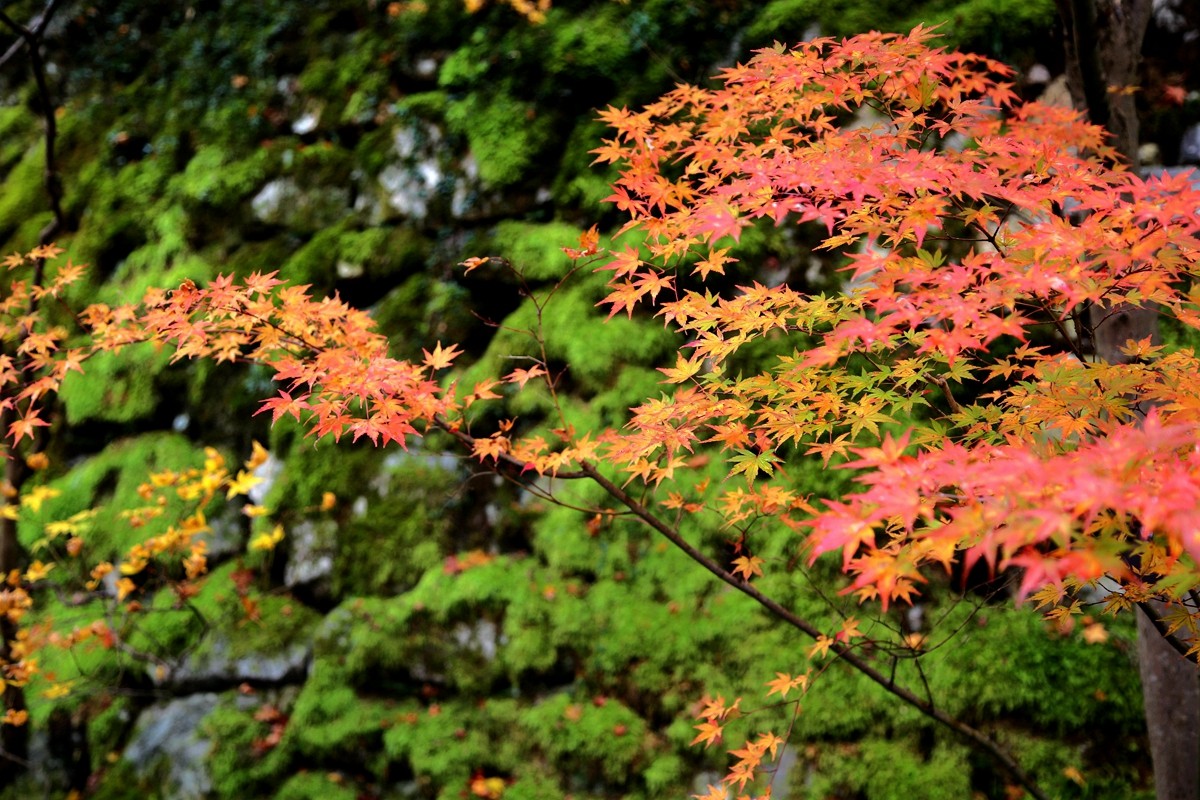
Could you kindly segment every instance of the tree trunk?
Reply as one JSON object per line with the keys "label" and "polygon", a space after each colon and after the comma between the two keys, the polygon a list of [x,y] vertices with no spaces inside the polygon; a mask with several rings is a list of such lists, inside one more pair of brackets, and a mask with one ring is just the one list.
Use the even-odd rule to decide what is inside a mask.
{"label": "tree trunk", "polygon": [[1195,665],[1184,658],[1165,641],[1144,613],[1138,612],[1138,659],[1142,682],[1145,713],[1153,761],[1157,800],[1193,800],[1200,795],[1200,769],[1197,764],[1200,751],[1200,686]]}
{"label": "tree trunk", "polygon": [[[1086,109],[1090,120],[1110,130],[1115,148],[1128,159],[1131,169],[1138,169],[1138,124],[1133,89],[1139,82],[1138,70],[1143,39],[1152,13],[1152,0],[1057,0],[1066,33],[1068,81],[1076,108]],[[1138,613],[1138,654],[1147,726],[1154,768],[1156,800],[1197,800],[1200,796],[1200,681],[1196,668],[1165,641],[1144,613]],[[1125,359],[1118,349],[1129,339],[1158,338],[1157,318],[1153,309],[1119,306],[1093,309],[1091,320],[1096,357],[1114,364]]]}
{"label": "tree trunk", "polygon": [[[29,725],[16,726],[0,723],[0,787],[10,784],[24,769],[28,755]],[[10,571],[21,569],[22,551],[18,541],[15,521],[5,518],[0,520],[0,591]],[[21,687],[1,684],[3,690],[3,701],[0,705],[0,715],[9,710],[16,712],[26,710],[25,692]],[[11,654],[10,643],[16,638],[17,628],[6,616],[0,616],[0,666],[9,662]],[[14,470],[15,461],[10,460],[4,472],[6,482]],[[6,421],[8,414],[0,415],[0,426]]]}

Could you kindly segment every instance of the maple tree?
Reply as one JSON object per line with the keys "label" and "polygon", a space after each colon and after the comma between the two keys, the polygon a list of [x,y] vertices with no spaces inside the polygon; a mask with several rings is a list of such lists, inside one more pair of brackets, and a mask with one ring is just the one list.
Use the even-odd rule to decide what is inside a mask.
{"label": "maple tree", "polygon": [[[958,562],[1021,570],[1017,598],[1032,597],[1055,617],[1073,616],[1098,597],[1114,613],[1157,599],[1171,608],[1157,623],[1182,654],[1195,660],[1197,519],[1197,360],[1191,348],[1128,342],[1129,363],[1104,364],[1091,351],[1095,330],[1085,310],[1096,304],[1152,305],[1182,329],[1200,327],[1195,287],[1200,198],[1186,177],[1139,178],[1121,167],[1100,130],[1066,109],[1018,103],[996,61],[931,49],[927,30],[903,36],[875,34],[770,49],[721,74],[717,89],[681,86],[644,110],[610,109],[602,115],[616,133],[595,154],[621,168],[610,199],[630,217],[623,245],[603,249],[595,228],[567,251],[579,268],[609,272],[609,316],[650,310],[688,340],[675,365],[662,368],[668,392],[633,408],[622,431],[579,430],[565,409],[553,428],[527,434],[510,418],[487,430],[480,408],[534,384],[554,399],[561,376],[533,331],[532,364],[463,387],[452,375],[458,347],[438,342],[417,363],[393,358],[368,313],[262,273],[152,291],[137,305],[88,307],[76,316],[85,344],[67,347],[69,332],[36,312],[38,300],[59,297],[80,271],[68,262],[44,281],[12,281],[2,309],[19,362],[0,364],[8,457],[30,457],[48,397],[92,355],[151,340],[173,348],[173,357],[266,363],[280,386],[260,412],[301,422],[315,435],[405,446],[411,437],[440,429],[493,470],[599,485],[612,505],[592,510],[598,531],[618,508],[644,521],[708,570],[814,640],[810,662],[769,682],[769,695],[804,695],[829,660],[838,658],[991,754],[1035,797],[1045,795],[993,739],[885,675],[855,617],[835,630],[820,630],[758,588],[764,574],[784,567],[760,556],[779,542],[810,560],[839,552],[850,595],[882,606],[912,602],[924,582]],[[823,228],[822,248],[843,253],[851,281],[841,294],[803,294],[786,284],[740,283],[729,240],[759,220]],[[204,524],[194,513],[126,559],[129,580],[115,602],[137,602],[132,579],[153,556],[177,559],[188,580],[204,568],[192,534]],[[767,797],[781,731],[762,731],[737,749],[725,785]],[[837,500],[804,497],[789,483],[788,464],[810,458],[854,472],[861,489]],[[196,486],[194,500],[246,491],[249,474],[232,475],[216,460],[197,473],[156,479],[163,489]],[[682,514],[737,535],[733,558],[707,553],[680,532]],[[715,744],[742,706],[711,697],[701,710],[696,743]],[[18,624],[47,564],[8,576],[4,612]],[[7,658],[6,678],[18,685],[29,671],[27,635]],[[780,354],[762,369],[744,351],[763,340]],[[920,656],[920,637],[897,643],[888,655]],[[556,291],[531,292],[540,310]],[[46,246],[29,255],[36,262],[56,254]],[[7,267],[26,267],[29,258],[14,254]],[[493,265],[492,259],[474,258],[467,270]],[[724,480],[700,476],[715,463]],[[36,487],[17,504],[36,506]]]}

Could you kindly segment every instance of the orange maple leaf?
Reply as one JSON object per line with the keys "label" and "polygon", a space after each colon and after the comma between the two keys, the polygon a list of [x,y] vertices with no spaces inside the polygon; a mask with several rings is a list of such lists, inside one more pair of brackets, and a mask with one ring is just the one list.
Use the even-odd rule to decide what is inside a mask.
{"label": "orange maple leaf", "polygon": [[455,357],[462,353],[458,346],[453,344],[447,348],[443,348],[441,342],[439,341],[432,352],[423,349],[423,353],[425,358],[423,363],[432,370],[436,371],[451,366]]}
{"label": "orange maple leaf", "polygon": [[536,377],[544,376],[548,374],[544,368],[540,365],[536,365],[528,369],[520,368],[514,370],[504,378],[505,382],[514,383],[523,388],[528,381]]}
{"label": "orange maple leaf", "polygon": [[712,720],[708,720],[700,723],[694,727],[699,731],[698,735],[690,742],[691,746],[702,742],[706,748],[714,744],[720,740],[723,732],[723,726]]}

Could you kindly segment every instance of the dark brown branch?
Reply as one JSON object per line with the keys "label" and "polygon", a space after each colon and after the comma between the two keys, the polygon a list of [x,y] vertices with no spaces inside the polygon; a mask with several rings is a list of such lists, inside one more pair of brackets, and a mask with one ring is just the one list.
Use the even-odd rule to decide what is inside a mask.
{"label": "dark brown branch", "polygon": [[[44,183],[53,217],[40,233],[39,244],[46,245],[66,227],[61,201],[62,193],[55,156],[57,131],[55,111],[46,77],[45,65],[41,52],[43,36],[60,0],[49,0],[41,15],[28,26],[21,26],[0,9],[0,23],[12,30],[27,47],[45,129],[43,140],[45,156]],[[27,726],[0,725],[0,785],[11,782],[17,769],[27,766],[24,759],[28,753],[29,731]],[[25,555],[18,539],[15,520],[0,520],[0,574],[7,574],[20,568]],[[23,461],[10,451],[4,470],[6,482],[14,491],[18,492],[30,473]],[[16,625],[6,614],[0,617],[0,665],[7,665],[12,659],[12,642],[16,635]],[[11,686],[5,691],[2,706],[8,711],[23,712],[27,709],[24,691],[21,687]],[[0,413],[0,435],[6,435],[15,416],[13,407]],[[44,279],[45,259],[36,259],[31,284],[41,287]],[[20,48],[15,44],[3,57],[2,63],[15,55]],[[31,297],[29,310],[31,314],[36,310],[37,301]],[[28,356],[17,359],[23,370]]]}
{"label": "dark brown branch", "polygon": [[[695,562],[725,583],[750,597],[773,616],[815,639],[823,635],[814,625],[759,591],[756,587],[734,575],[694,547],[675,529],[666,524],[619,486],[608,479],[591,464],[585,462],[580,469],[611,496],[624,505],[645,523],[662,535]],[[989,755],[1037,800],[1049,800],[1038,785],[999,744],[984,733],[939,709],[903,687],[896,685],[846,645],[835,642],[830,648],[846,663],[899,699],[958,734]]]}
{"label": "dark brown branch", "polygon": [[1169,627],[1151,603],[1147,601],[1140,601],[1137,605],[1165,641],[1185,658],[1195,664],[1200,664],[1200,653],[1191,653],[1189,645],[1173,633],[1169,632]]}
{"label": "dark brown branch", "polygon": [[[54,104],[46,78],[45,64],[41,52],[42,39],[49,22],[57,8],[59,0],[49,0],[40,17],[29,27],[17,23],[0,10],[0,23],[11,29],[28,48],[30,68],[34,78],[42,118],[45,126],[44,145],[44,183],[53,218],[39,234],[39,244],[48,244],[66,229],[66,220],[62,205],[62,185],[57,169],[56,149],[57,123]],[[35,267],[34,283],[39,285],[45,261],[39,259]]]}

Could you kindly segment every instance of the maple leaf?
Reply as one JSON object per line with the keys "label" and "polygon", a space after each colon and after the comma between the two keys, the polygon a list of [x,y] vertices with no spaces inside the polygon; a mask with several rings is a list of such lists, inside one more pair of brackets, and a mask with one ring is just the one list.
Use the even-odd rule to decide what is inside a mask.
{"label": "maple leaf", "polygon": [[536,365],[528,369],[520,368],[514,370],[504,377],[504,381],[510,383],[514,383],[523,388],[528,381],[534,378],[549,374],[541,365]]}
{"label": "maple leaf", "polygon": [[694,271],[702,280],[707,278],[710,273],[715,273],[720,275],[724,275],[724,266],[731,263],[736,263],[737,259],[726,257],[729,247],[717,249],[710,249],[706,258],[697,262],[695,266]]}
{"label": "maple leaf", "polygon": [[859,621],[853,617],[849,617],[844,622],[841,628],[835,636],[835,641],[843,643],[849,642],[856,638],[861,638],[863,635],[859,628]]}
{"label": "maple leaf", "polygon": [[249,546],[251,550],[272,551],[284,537],[285,533],[282,525],[277,525],[269,532],[261,533],[252,540]]}
{"label": "maple leaf", "polygon": [[686,360],[682,355],[678,355],[675,368],[659,368],[659,371],[664,373],[667,377],[669,383],[682,383],[688,380],[697,374],[702,366],[702,360],[695,357]]}
{"label": "maple leaf", "polygon": [[765,560],[756,556],[742,556],[733,560],[734,567],[733,574],[742,576],[744,580],[748,581],[755,576],[761,576],[763,573],[761,567]]}
{"label": "maple leaf", "polygon": [[247,494],[251,488],[261,483],[262,479],[245,470],[240,470],[235,478],[229,482],[226,495],[227,499],[232,499],[234,496]]}
{"label": "maple leaf", "polygon": [[39,560],[33,562],[27,569],[24,576],[26,581],[30,583],[34,583],[43,580],[56,565],[53,562],[45,564]]}
{"label": "maple leaf", "polygon": [[699,732],[695,738],[690,742],[691,746],[702,742],[706,748],[716,743],[721,738],[723,731],[723,726],[712,720],[707,720],[694,726]]}
{"label": "maple leaf", "polygon": [[252,443],[252,452],[250,457],[245,463],[245,470],[254,471],[267,462],[270,456],[269,451],[260,443],[256,439]]}
{"label": "maple leaf", "polygon": [[780,460],[773,452],[767,451],[756,453],[746,450],[740,450],[730,460],[734,466],[729,474],[733,475],[741,473],[746,476],[747,481],[752,481],[760,471],[765,473],[769,476],[774,474],[775,465]]}
{"label": "maple leaf", "polygon": [[498,435],[490,438],[476,438],[473,443],[474,453],[482,462],[490,457],[498,461],[501,455],[507,452],[508,446],[508,440],[504,437]]}
{"label": "maple leaf", "polygon": [[287,391],[280,391],[276,397],[263,401],[259,410],[254,413],[257,414],[270,410],[272,414],[272,423],[276,422],[285,414],[291,415],[296,421],[300,420],[301,411],[307,410],[311,408],[307,401],[307,396],[294,398]]}
{"label": "maple leaf", "polygon": [[456,345],[452,345],[448,348],[443,348],[439,341],[432,353],[426,349],[422,351],[425,357],[424,364],[432,370],[435,371],[451,366],[454,358],[463,352]]}
{"label": "maple leaf", "polygon": [[459,265],[465,268],[464,274],[468,274],[475,269],[491,261],[491,257],[473,257],[463,260]]}
{"label": "maple leaf", "polygon": [[581,234],[579,241],[580,249],[576,249],[564,247],[562,251],[573,260],[596,254],[599,240],[598,226],[593,225],[589,230]]}
{"label": "maple leaf", "polygon": [[61,495],[61,490],[43,485],[40,485],[35,487],[27,493],[21,496],[21,505],[28,508],[35,513],[39,513],[45,501]]}
{"label": "maple leaf", "polygon": [[834,640],[824,635],[819,635],[808,653],[808,658],[813,659],[826,656],[830,648],[835,644]]}
{"label": "maple leaf", "polygon": [[63,252],[63,249],[52,243],[38,246],[29,252],[29,257],[33,259],[39,259],[50,260],[54,259]]}
{"label": "maple leaf", "polygon": [[775,680],[769,681],[766,685],[770,688],[767,697],[777,693],[786,699],[787,695],[794,689],[799,689],[802,691],[806,689],[809,678],[807,674],[800,675],[794,677],[782,672],[777,672]]}
{"label": "maple leaf", "polygon": [[34,438],[36,434],[36,429],[40,427],[48,427],[50,423],[38,416],[36,407],[30,406],[30,408],[22,418],[10,423],[8,435],[13,441],[13,445],[18,444],[25,438]]}

